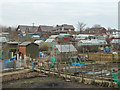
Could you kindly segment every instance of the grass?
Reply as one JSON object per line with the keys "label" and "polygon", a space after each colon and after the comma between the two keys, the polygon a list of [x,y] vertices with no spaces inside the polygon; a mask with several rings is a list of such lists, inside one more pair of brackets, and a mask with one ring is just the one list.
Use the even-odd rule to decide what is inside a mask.
{"label": "grass", "polygon": [[22,84],[30,84],[34,83],[34,81],[23,81]]}

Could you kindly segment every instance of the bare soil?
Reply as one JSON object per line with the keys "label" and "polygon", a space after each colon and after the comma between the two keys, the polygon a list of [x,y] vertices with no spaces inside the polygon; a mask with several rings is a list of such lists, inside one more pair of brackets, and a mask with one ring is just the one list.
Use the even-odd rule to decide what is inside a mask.
{"label": "bare soil", "polygon": [[3,83],[2,87],[5,88],[101,88],[99,86],[91,85],[86,85],[82,83],[72,82],[67,82],[64,80],[60,78],[50,77],[36,77],[34,78],[26,79],[16,80],[4,83]]}

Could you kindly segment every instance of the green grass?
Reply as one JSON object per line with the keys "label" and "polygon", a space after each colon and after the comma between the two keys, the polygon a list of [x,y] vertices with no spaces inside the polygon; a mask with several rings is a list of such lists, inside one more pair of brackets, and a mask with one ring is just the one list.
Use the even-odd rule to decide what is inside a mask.
{"label": "green grass", "polygon": [[30,84],[34,83],[34,81],[23,81],[22,84]]}

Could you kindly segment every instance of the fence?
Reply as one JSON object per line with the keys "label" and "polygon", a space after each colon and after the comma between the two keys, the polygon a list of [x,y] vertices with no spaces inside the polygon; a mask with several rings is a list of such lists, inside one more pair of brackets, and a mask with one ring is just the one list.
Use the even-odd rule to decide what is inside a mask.
{"label": "fence", "polygon": [[0,62],[2,63],[2,70],[6,70],[7,68],[7,70],[20,68],[23,67],[24,67],[25,63],[25,61],[23,60],[18,60],[12,59],[14,60],[9,59],[5,59],[4,62]]}

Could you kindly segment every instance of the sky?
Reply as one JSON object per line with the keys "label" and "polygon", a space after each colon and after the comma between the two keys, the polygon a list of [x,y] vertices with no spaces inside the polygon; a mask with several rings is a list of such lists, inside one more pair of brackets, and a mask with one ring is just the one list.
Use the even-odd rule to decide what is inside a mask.
{"label": "sky", "polygon": [[32,25],[32,23],[35,23],[36,26],[41,25],[52,25],[54,26],[58,24],[60,25],[63,24],[67,24],[74,25],[74,26],[77,30],[77,21],[82,22],[86,24],[86,27],[91,27],[95,24],[99,24],[104,27],[106,28],[110,27],[111,28],[118,28],[118,1],[120,0],[1,0],[0,3],[0,24],[2,25],[9,26],[13,26],[17,27],[19,25]]}

